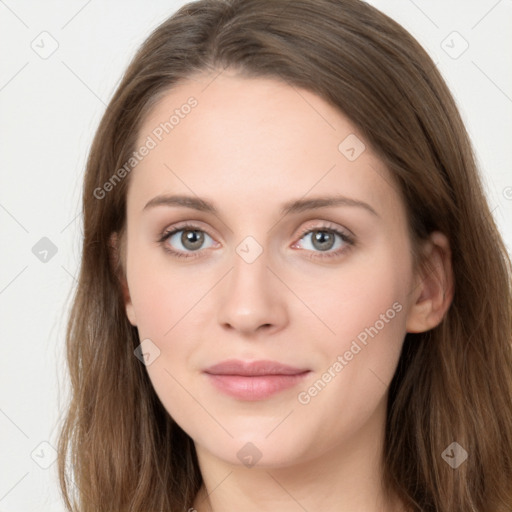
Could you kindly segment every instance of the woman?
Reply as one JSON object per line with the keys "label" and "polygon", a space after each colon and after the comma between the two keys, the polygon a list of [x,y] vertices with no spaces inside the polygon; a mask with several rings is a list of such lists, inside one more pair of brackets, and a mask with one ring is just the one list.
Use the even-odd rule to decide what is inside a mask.
{"label": "woman", "polygon": [[187,4],[155,30],[135,56],[104,115],[90,153],[84,183],[84,242],[81,272],[67,334],[68,360],[74,393],[59,443],[60,481],[68,510],[165,511],[295,510],[504,512],[512,510],[512,436],[511,263],[487,204],[466,132],[448,89],[428,55],[402,27],[372,7],[357,0],[303,0],[286,3],[263,0],[208,0]]}

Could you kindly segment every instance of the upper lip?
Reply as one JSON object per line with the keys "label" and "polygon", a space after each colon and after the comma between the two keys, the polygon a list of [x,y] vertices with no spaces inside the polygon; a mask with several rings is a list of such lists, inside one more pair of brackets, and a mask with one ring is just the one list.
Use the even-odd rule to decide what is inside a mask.
{"label": "upper lip", "polygon": [[234,359],[230,359],[209,367],[205,370],[205,373],[216,375],[230,375],[251,376],[274,375],[294,375],[304,373],[309,369],[298,368],[283,364],[279,362],[269,360],[247,361],[238,360]]}

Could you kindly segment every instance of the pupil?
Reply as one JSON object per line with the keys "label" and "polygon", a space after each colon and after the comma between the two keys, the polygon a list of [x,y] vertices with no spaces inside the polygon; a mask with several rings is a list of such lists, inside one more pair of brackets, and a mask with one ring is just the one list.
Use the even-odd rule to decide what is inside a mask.
{"label": "pupil", "polygon": [[204,235],[202,232],[195,230],[192,231],[184,231],[181,237],[181,241],[184,247],[191,250],[195,249],[200,248],[204,241]]}
{"label": "pupil", "polygon": [[333,234],[325,231],[316,231],[313,235],[313,245],[318,249],[323,250],[327,250],[332,248],[334,242],[334,238]]}

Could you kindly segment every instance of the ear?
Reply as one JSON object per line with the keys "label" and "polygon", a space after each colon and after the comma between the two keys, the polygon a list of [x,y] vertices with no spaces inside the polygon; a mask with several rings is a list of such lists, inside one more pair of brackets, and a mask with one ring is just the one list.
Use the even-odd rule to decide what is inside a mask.
{"label": "ear", "polygon": [[113,232],[110,237],[109,244],[109,250],[111,267],[119,283],[121,289],[127,317],[130,322],[133,326],[136,326],[136,318],[125,274],[124,266],[122,262],[122,250],[118,234],[117,232]]}
{"label": "ear", "polygon": [[446,236],[439,231],[435,231],[430,236],[425,248],[427,264],[421,274],[417,276],[418,281],[413,293],[413,300],[408,315],[406,325],[407,332],[416,333],[427,331],[435,327],[441,322],[453,299],[454,286],[450,244]]}

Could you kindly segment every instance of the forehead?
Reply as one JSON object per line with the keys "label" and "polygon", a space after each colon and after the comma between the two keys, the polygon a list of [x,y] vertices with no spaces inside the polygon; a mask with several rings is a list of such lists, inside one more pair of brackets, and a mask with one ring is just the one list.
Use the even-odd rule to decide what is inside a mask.
{"label": "forehead", "polygon": [[[163,138],[176,141],[194,143],[198,148],[203,147],[211,140],[221,138],[228,133],[232,138],[224,140],[223,148],[231,150],[235,147],[241,150],[239,143],[244,140],[246,147],[257,148],[258,142],[267,144],[274,138],[273,147],[282,147],[283,143],[310,139],[314,132],[326,140],[319,149],[324,151],[328,146],[337,148],[336,142],[340,136],[351,134],[357,131],[350,121],[334,107],[312,92],[272,78],[261,77],[249,78],[225,70],[216,74],[197,74],[161,95],[143,122],[139,133],[138,142],[142,143],[147,134],[164,129]],[[293,147],[289,150],[296,154],[301,152],[302,147]],[[192,99],[196,105],[191,109],[187,105]],[[194,130],[195,137],[190,140],[190,130]],[[179,137],[184,131],[188,132],[185,137]],[[166,125],[169,121],[172,126]]]}
{"label": "forehead", "polygon": [[267,200],[278,199],[280,204],[290,199],[310,194],[341,193],[373,203],[376,209],[384,209],[386,201],[398,200],[390,174],[365,141],[354,124],[337,109],[311,92],[271,78],[246,78],[225,70],[221,73],[195,75],[164,94],[153,107],[142,124],[138,134],[137,149],[150,140],[152,148],[132,173],[131,195],[148,200],[154,195],[164,192],[177,192],[211,197],[218,195],[223,201],[236,198],[239,203],[261,201],[262,206]]}

